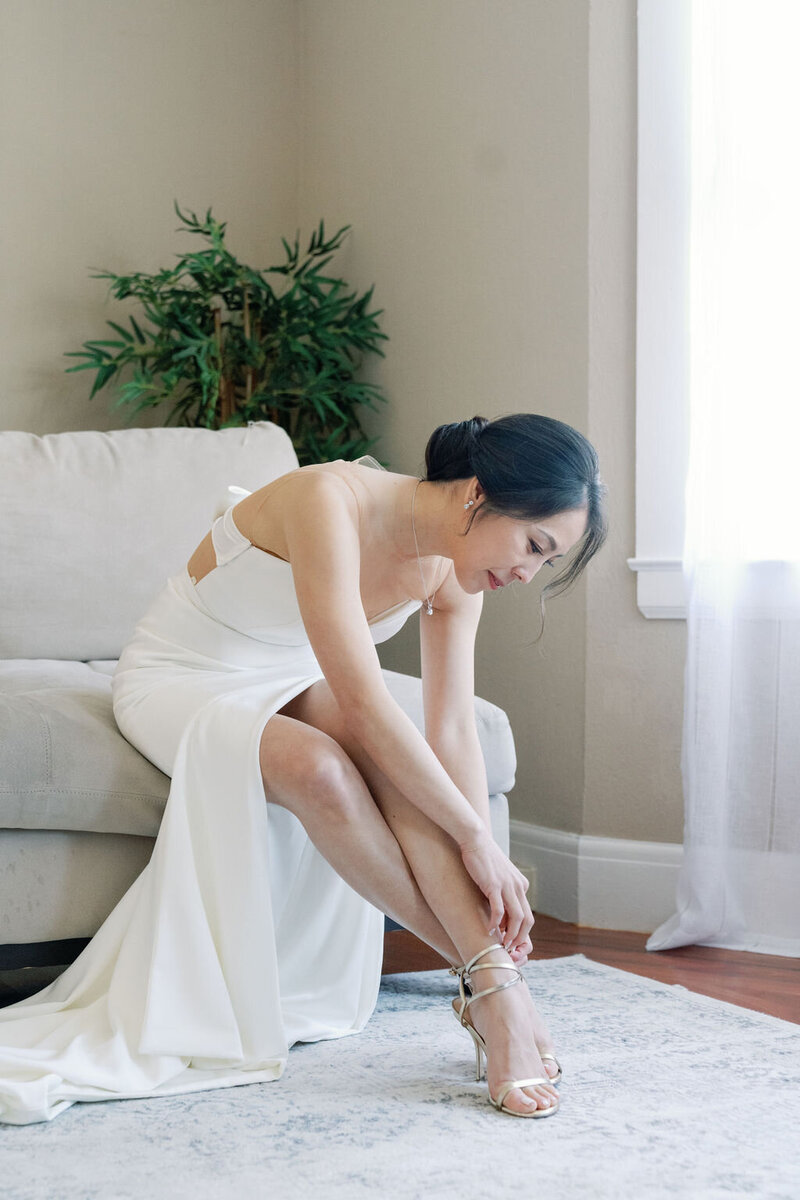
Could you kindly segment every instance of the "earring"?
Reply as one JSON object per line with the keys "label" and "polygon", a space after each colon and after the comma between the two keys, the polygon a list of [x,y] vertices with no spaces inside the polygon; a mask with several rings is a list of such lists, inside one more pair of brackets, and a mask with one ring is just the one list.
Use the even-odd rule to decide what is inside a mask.
{"label": "earring", "polygon": [[471,499],[463,505],[464,509],[468,509],[474,505],[474,500]]}

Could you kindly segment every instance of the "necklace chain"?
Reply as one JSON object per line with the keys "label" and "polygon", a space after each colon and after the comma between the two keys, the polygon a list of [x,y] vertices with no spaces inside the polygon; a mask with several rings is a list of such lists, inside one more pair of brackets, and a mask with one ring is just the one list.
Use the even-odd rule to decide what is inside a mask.
{"label": "necklace chain", "polygon": [[414,540],[418,567],[424,593],[425,593],[425,603],[427,615],[433,615],[432,597],[428,593],[422,569],[414,518],[416,494],[419,486],[422,481],[420,478],[415,487],[412,499],[411,517],[412,521],[412,529]]}

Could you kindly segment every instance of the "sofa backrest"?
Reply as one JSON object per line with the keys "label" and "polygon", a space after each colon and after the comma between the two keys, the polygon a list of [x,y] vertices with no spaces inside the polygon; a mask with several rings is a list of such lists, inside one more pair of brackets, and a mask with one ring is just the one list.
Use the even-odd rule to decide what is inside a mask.
{"label": "sofa backrest", "polygon": [[272,423],[260,422],[219,431],[185,428],[157,428],[37,435],[14,431],[0,431],[0,658],[116,659],[137,622],[168,577],[182,567],[216,515],[232,501],[227,489],[231,484],[252,491],[298,466],[293,446],[284,431]]}

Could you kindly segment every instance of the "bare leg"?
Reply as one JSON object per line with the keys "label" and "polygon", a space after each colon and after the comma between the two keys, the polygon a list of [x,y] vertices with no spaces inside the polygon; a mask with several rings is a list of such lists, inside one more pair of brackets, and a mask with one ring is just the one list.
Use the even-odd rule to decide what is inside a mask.
{"label": "bare leg", "polygon": [[[465,963],[494,940],[487,932],[487,903],[465,870],[455,843],[393,786],[350,735],[328,685],[323,680],[292,701],[283,712],[327,733],[341,745],[360,773],[405,857],[424,901],[450,939],[461,961]],[[501,1083],[509,1079],[555,1074],[555,1067],[546,1070],[539,1053],[552,1052],[552,1043],[545,1025],[534,1006],[524,983],[485,998],[476,1004],[470,1014],[477,1029],[485,1036],[489,1050],[488,1081],[491,1093],[496,1094]],[[557,1094],[551,1086],[545,1085],[511,1092],[504,1103],[520,1112],[537,1106],[547,1108]],[[485,971],[480,974],[480,991],[510,979],[508,970]],[[491,961],[510,963],[505,951],[494,951]],[[355,888],[365,894],[362,883],[355,883]]]}
{"label": "bare leg", "polygon": [[338,743],[321,730],[287,716],[277,714],[267,723],[260,745],[260,758],[267,799],[289,809],[301,821],[315,846],[347,883],[373,904],[421,938],[455,966],[459,962],[457,950],[422,895],[400,847],[369,792],[360,773]]}

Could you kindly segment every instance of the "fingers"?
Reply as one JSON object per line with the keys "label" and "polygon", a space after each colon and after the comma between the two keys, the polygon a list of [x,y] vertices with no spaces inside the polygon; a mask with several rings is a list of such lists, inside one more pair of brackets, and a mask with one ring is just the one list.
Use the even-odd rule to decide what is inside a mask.
{"label": "fingers", "polygon": [[507,950],[526,941],[533,922],[533,916],[526,895],[529,881],[510,861],[488,836],[486,842],[476,847],[462,848],[462,858],[468,873],[483,893],[488,905],[488,931],[491,936],[497,934]]}
{"label": "fingers", "polygon": [[489,932],[490,934],[495,930],[499,931],[505,912],[505,907],[502,895],[499,889],[495,889],[487,897],[489,904]]}
{"label": "fingers", "polygon": [[532,943],[529,938],[525,938],[508,951],[513,963],[517,966],[523,966],[527,961],[533,949]]}
{"label": "fingers", "polygon": [[534,917],[527,897],[527,893],[530,883],[526,876],[521,876],[522,882],[522,891],[521,900],[523,911],[523,936],[527,937],[530,930],[534,923]]}
{"label": "fingers", "polygon": [[519,917],[516,929],[509,929],[509,933],[512,934],[511,943],[515,946],[518,942],[526,940],[533,923],[533,915],[525,893],[527,881],[522,876],[522,882],[517,895]]}
{"label": "fingers", "polygon": [[526,943],[530,944],[528,935],[533,923],[533,916],[525,894],[525,890],[521,882],[517,882],[515,887],[511,888],[505,902],[505,918],[502,925],[504,946],[508,951],[520,944]]}
{"label": "fingers", "polygon": [[[507,878],[503,887],[486,893],[490,906],[490,934],[497,933],[507,951],[520,944],[529,944],[528,934],[533,924],[534,918],[525,894],[527,881],[515,868],[511,867],[511,879]],[[500,915],[498,920],[497,914],[499,910]]]}
{"label": "fingers", "polygon": [[516,867],[507,860],[511,873],[506,898],[506,915],[504,944],[508,949],[525,939],[532,924],[533,918],[526,896],[529,881]]}

